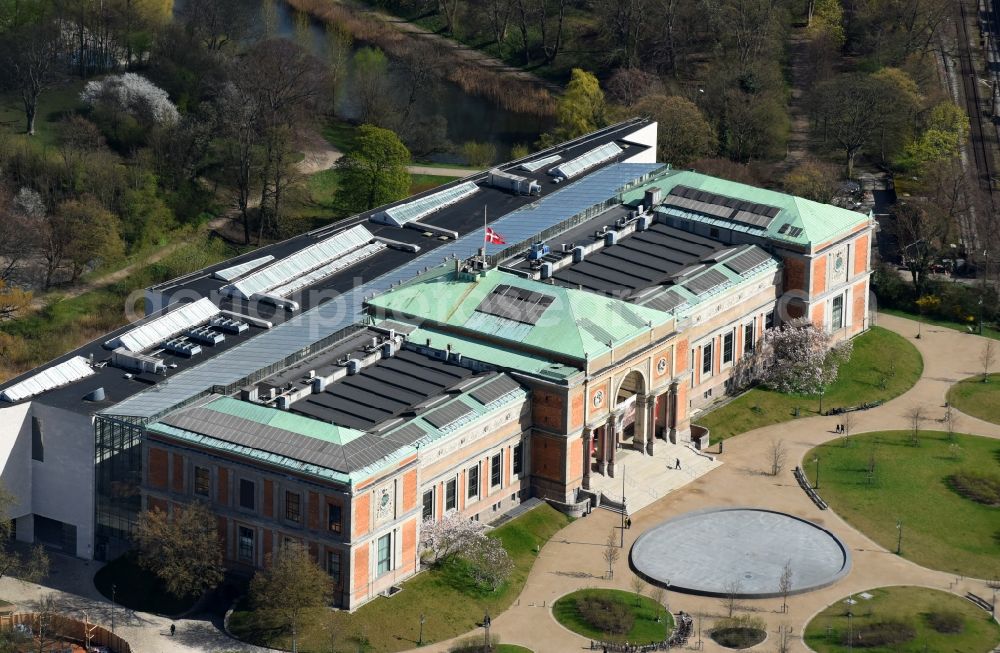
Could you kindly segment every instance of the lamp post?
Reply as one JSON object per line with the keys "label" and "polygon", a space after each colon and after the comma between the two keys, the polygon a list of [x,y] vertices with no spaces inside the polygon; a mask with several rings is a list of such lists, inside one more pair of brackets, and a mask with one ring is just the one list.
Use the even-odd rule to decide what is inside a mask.
{"label": "lamp post", "polygon": [[815,465],[815,480],[814,489],[819,489],[820,473],[820,469],[819,465],[820,463],[820,459],[818,455],[814,455],[813,461]]}
{"label": "lamp post", "polygon": [[903,529],[902,520],[897,520],[896,526],[897,530],[897,543],[896,554],[901,556],[901,545]]}
{"label": "lamp post", "polygon": [[484,634],[485,634],[484,641],[485,646],[484,650],[488,652],[492,650],[490,639],[490,633],[491,619],[487,609],[486,613],[483,620]]}
{"label": "lamp post", "polygon": [[423,646],[423,633],[425,621],[426,621],[425,615],[422,611],[419,618],[419,624],[420,628],[419,629],[418,646]]}
{"label": "lamp post", "polygon": [[622,485],[623,497],[622,504],[620,548],[624,548],[624,535],[627,506],[627,502],[625,494],[625,466],[622,464]]}
{"label": "lamp post", "polygon": [[112,600],[111,621],[112,633],[115,634],[115,624],[116,602],[116,584],[112,584]]}

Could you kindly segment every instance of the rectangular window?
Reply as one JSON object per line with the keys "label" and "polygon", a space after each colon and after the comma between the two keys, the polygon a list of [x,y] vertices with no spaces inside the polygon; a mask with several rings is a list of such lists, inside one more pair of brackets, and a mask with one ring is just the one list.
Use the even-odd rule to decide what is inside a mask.
{"label": "rectangular window", "polygon": [[831,312],[831,330],[840,330],[844,325],[843,320],[844,296],[842,295],[833,298]]}
{"label": "rectangular window", "polygon": [[342,533],[342,512],[341,505],[330,503],[328,505],[328,531],[336,533]]}
{"label": "rectangular window", "polygon": [[392,558],[391,533],[379,538],[377,542],[377,575],[382,575],[392,569]]}
{"label": "rectangular window", "polygon": [[774,327],[774,316],[773,312],[772,312],[765,315],[765,329],[770,329]]}
{"label": "rectangular window", "polygon": [[204,467],[196,466],[194,470],[194,494],[201,496],[208,497],[210,492],[210,486],[211,476],[210,469]]}
{"label": "rectangular window", "polygon": [[254,531],[249,528],[240,526],[238,530],[238,555],[239,559],[253,562],[254,558]]}
{"label": "rectangular window", "polygon": [[512,453],[512,474],[516,476],[520,475],[522,472],[522,443],[519,443],[514,446]]}
{"label": "rectangular window", "polygon": [[478,464],[468,469],[467,498],[478,498],[480,481],[479,472],[479,466]]}
{"label": "rectangular window", "polygon": [[502,453],[497,453],[490,459],[490,479],[491,487],[495,487],[501,485],[501,473]]}
{"label": "rectangular window", "polygon": [[341,556],[339,552],[335,551],[327,551],[327,570],[335,585],[339,585],[341,574]]}
{"label": "rectangular window", "polygon": [[713,346],[713,342],[708,342],[703,346],[702,353],[702,374],[711,374],[713,367],[712,354]]}
{"label": "rectangular window", "polygon": [[251,510],[255,510],[255,482],[245,479],[240,479],[240,507]]}
{"label": "rectangular window", "polygon": [[445,510],[455,510],[457,507],[457,479],[451,479],[445,483],[445,491],[446,495],[445,500]]}
{"label": "rectangular window", "polygon": [[434,505],[433,490],[428,490],[423,495],[422,519],[426,521],[432,519],[434,515]]}
{"label": "rectangular window", "polygon": [[723,363],[732,363],[734,354],[734,332],[729,332],[723,336]]}
{"label": "rectangular window", "polygon": [[40,462],[44,462],[44,444],[41,420],[33,415],[31,420],[32,434],[32,459]]}
{"label": "rectangular window", "polygon": [[301,496],[298,492],[286,491],[285,496],[285,518],[289,521],[299,523],[301,518]]}
{"label": "rectangular window", "polygon": [[754,329],[754,323],[752,322],[744,326],[744,352],[749,353],[753,352],[755,344]]}

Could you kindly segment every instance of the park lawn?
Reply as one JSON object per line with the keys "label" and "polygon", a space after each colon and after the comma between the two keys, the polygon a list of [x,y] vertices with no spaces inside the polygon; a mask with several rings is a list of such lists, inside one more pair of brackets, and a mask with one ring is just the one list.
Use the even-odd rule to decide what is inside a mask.
{"label": "park lawn", "polygon": [[94,585],[105,598],[132,610],[170,616],[179,615],[190,608],[199,597],[195,596],[184,599],[177,599],[167,592],[162,581],[152,572],[141,567],[134,556],[127,554],[108,563],[94,575]]}
{"label": "park lawn", "polygon": [[[975,472],[991,475],[1000,474],[1000,441],[984,437],[956,434],[954,449],[945,432],[920,431],[918,446],[910,444],[911,431],[889,431],[850,436],[849,447],[840,438],[806,452],[804,468],[811,483],[815,483],[816,465],[811,462],[819,456],[819,493],[834,511],[856,528],[889,551],[896,551],[898,539],[897,520],[902,523],[902,556],[926,567],[978,578],[1000,578],[1000,510],[962,496],[950,487],[947,478],[957,472]],[[875,470],[872,485],[868,484],[866,471],[874,446]]]}
{"label": "park lawn", "polygon": [[[870,653],[922,653],[926,651],[957,653],[982,653],[993,649],[1000,640],[1000,626],[985,612],[966,600],[947,592],[919,587],[902,586],[868,590],[874,597],[866,601],[855,595],[851,628],[855,629],[884,620],[901,620],[913,626],[916,632],[915,637],[907,642],[890,646],[863,648]],[[850,649],[842,643],[848,630],[847,605],[844,597],[815,616],[806,626],[804,639],[808,646],[819,653],[847,653]],[[928,620],[931,613],[942,611],[956,612],[963,617],[964,629],[958,633],[941,633],[932,628]]]}
{"label": "park lawn", "polygon": [[987,421],[1000,424],[1000,374],[989,374],[988,381],[984,384],[982,374],[965,379],[953,385],[948,391],[947,398],[949,404],[962,412]]}
{"label": "park lawn", "polygon": [[[881,327],[873,327],[853,340],[853,352],[850,360],[840,367],[837,381],[828,388],[823,400],[823,411],[836,407],[845,407],[878,400],[885,401],[900,395],[912,387],[918,380],[923,370],[922,358],[916,348],[902,336]],[[754,388],[706,414],[696,416],[692,421],[711,430],[711,441],[720,441],[747,431],[794,419],[797,407],[801,417],[811,417],[819,414],[820,397],[786,394]]]}
{"label": "park lawn", "polygon": [[346,152],[353,148],[358,135],[358,126],[345,120],[336,118],[332,118],[323,125],[321,132],[322,137],[336,148],[342,152]]}
{"label": "park lawn", "polygon": [[[374,651],[397,651],[413,648],[418,641],[420,614],[427,615],[423,633],[425,644],[452,638],[477,628],[487,610],[492,617],[507,609],[520,593],[541,546],[572,520],[548,505],[543,504],[493,530],[489,535],[499,538],[515,564],[509,581],[496,592],[481,591],[471,587],[459,564],[447,563],[419,574],[401,585],[403,590],[390,598],[378,597],[352,613],[322,609],[309,611],[301,630],[298,649],[304,653],[330,651],[332,632],[337,634],[335,650],[354,653],[362,640]],[[240,607],[234,612],[230,620],[230,629],[236,637],[259,645],[290,649],[290,637],[277,627],[268,614]]]}
{"label": "park lawn", "polygon": [[437,187],[460,178],[450,176],[438,175],[416,174],[411,174],[411,183],[409,191],[412,195]]}
{"label": "park lawn", "polygon": [[[79,97],[85,83],[83,80],[74,79],[63,84],[47,90],[41,93],[35,125],[36,134],[32,139],[41,145],[52,146],[56,145],[57,136],[55,127],[64,116],[83,107]],[[0,97],[0,129],[6,132],[28,138],[25,133],[25,118],[20,96],[16,93],[2,93]]]}
{"label": "park lawn", "polygon": [[[590,639],[597,640],[643,644],[663,641],[673,625],[673,620],[664,607],[646,596],[639,597],[638,606],[635,593],[621,590],[603,589],[585,589],[573,592],[556,600],[552,607],[553,615],[558,622],[568,629]],[[633,626],[625,635],[611,636],[594,627],[584,619],[577,609],[577,601],[589,597],[619,598],[629,606],[635,618]],[[661,621],[655,622],[659,614]]]}
{"label": "park lawn", "polygon": [[[918,314],[899,309],[891,308],[879,308],[879,312],[903,318],[921,322],[926,325],[943,327],[965,333],[969,333],[969,328],[971,325],[973,333],[978,334],[978,322],[974,323],[964,323],[956,321],[945,320],[927,316],[922,316]],[[1000,329],[988,325],[984,323],[982,336],[990,338],[1000,340]]]}

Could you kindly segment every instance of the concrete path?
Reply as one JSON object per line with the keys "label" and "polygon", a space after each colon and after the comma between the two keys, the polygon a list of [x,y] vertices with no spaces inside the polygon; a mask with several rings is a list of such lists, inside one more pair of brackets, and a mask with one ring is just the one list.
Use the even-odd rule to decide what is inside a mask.
{"label": "concrete path", "polygon": [[[855,562],[851,574],[831,587],[790,598],[788,614],[780,613],[780,599],[743,601],[743,609],[765,619],[772,635],[779,625],[791,625],[798,637],[812,616],[834,602],[873,587],[905,584],[931,587],[962,594],[970,590],[986,598],[992,594],[983,581],[923,568],[881,548],[830,511],[819,511],[797,485],[790,471],[812,447],[835,438],[836,417],[815,417],[758,429],[727,440],[721,465],[633,514],[633,527],[625,532],[625,551],[643,531],[672,517],[697,509],[722,506],[764,507],[807,518],[832,530],[849,546]],[[588,647],[589,641],[562,628],[551,616],[551,603],[566,593],[588,587],[608,587],[629,590],[633,576],[626,557],[615,564],[614,580],[607,580],[602,551],[607,537],[620,523],[620,515],[599,509],[561,530],[542,550],[519,599],[509,610],[493,619],[493,631],[505,642],[527,645],[537,653],[563,653]],[[924,357],[924,375],[910,391],[874,410],[857,414],[853,432],[908,428],[905,412],[914,405],[924,405],[932,419],[941,418],[945,393],[953,382],[978,373],[978,358],[986,339],[924,324],[921,340],[914,339],[918,325],[910,320],[880,315],[879,324],[910,338]],[[177,637],[169,637],[170,619],[119,609],[115,611],[116,630],[131,642],[136,652],[267,651],[232,640],[222,632],[220,624],[197,618],[177,620]],[[54,571],[45,588],[8,578],[0,579],[0,596],[28,611],[43,593],[54,592],[63,600],[69,613],[80,616],[85,612],[93,622],[111,625],[111,605],[93,588],[92,577],[100,565],[54,555]],[[704,631],[723,611],[721,600],[668,593],[668,608],[702,616]],[[788,448],[789,469],[776,478],[764,474],[771,439],[783,438]],[[962,415],[955,426],[961,431],[1000,439],[1000,426]],[[420,652],[446,652],[452,641],[419,648]],[[704,635],[704,651],[725,651]],[[797,638],[793,651],[810,650]]]}
{"label": "concrete path", "polygon": [[[781,599],[742,600],[742,610],[764,618],[773,636],[780,624],[794,627],[793,651],[809,651],[799,637],[811,617],[834,602],[873,587],[905,584],[931,587],[963,595],[968,590],[988,598],[992,594],[983,580],[968,579],[922,567],[883,549],[832,512],[817,509],[791,476],[792,469],[812,447],[835,438],[836,417],[815,417],[758,429],[727,440],[721,460],[726,463],[633,515],[632,529],[625,532],[625,551],[643,531],[665,520],[693,510],[724,506],[752,506],[782,511],[808,519],[833,531],[850,547],[854,563],[849,576],[830,587],[789,598],[789,613],[781,614]],[[505,642],[528,646],[537,653],[562,653],[589,647],[589,641],[562,628],[551,615],[550,606],[559,596],[586,587],[607,587],[631,591],[632,574],[626,557],[615,564],[614,581],[606,580],[602,549],[609,533],[620,521],[619,515],[601,509],[561,530],[542,550],[516,605],[493,620],[493,631]],[[905,412],[914,405],[923,405],[932,420],[942,417],[945,392],[953,382],[977,373],[984,338],[924,324],[921,340],[915,339],[916,322],[880,314],[879,324],[909,338],[924,357],[924,375],[910,391],[878,408],[856,415],[853,432],[908,428]],[[703,632],[724,612],[721,600],[668,592],[668,608],[702,616]],[[774,437],[784,439],[788,450],[788,469],[778,477],[765,476],[768,445]],[[962,432],[1000,438],[1000,427],[962,414],[955,427]],[[703,650],[726,652],[703,633]],[[443,642],[419,651],[446,652],[451,642]],[[929,419],[924,428],[939,428]]]}

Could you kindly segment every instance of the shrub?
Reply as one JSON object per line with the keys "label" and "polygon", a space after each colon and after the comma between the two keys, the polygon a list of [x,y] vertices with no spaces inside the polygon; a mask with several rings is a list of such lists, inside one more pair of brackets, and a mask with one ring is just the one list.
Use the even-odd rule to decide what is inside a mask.
{"label": "shrub", "polygon": [[991,506],[1000,506],[1000,476],[992,474],[969,471],[964,471],[948,476],[948,483],[961,495],[976,502]]}
{"label": "shrub", "polygon": [[582,618],[591,626],[603,632],[618,635],[628,633],[634,625],[634,615],[624,601],[616,597],[598,596],[579,598],[576,603],[577,610]]}
{"label": "shrub", "polygon": [[[449,653],[481,653],[484,649],[484,636],[470,636],[457,641],[448,649]],[[496,634],[490,636],[491,649],[496,650],[499,644],[499,638]]]}
{"label": "shrub", "polygon": [[916,636],[916,630],[912,625],[906,622],[897,620],[886,620],[860,626],[853,630],[852,637],[845,633],[842,641],[845,646],[852,644],[858,648],[870,648],[895,646],[911,640]]}
{"label": "shrub", "polygon": [[964,629],[964,619],[960,612],[952,610],[944,610],[937,612],[932,612],[927,616],[927,620],[930,626],[936,631],[940,633],[952,634],[961,633]]}

